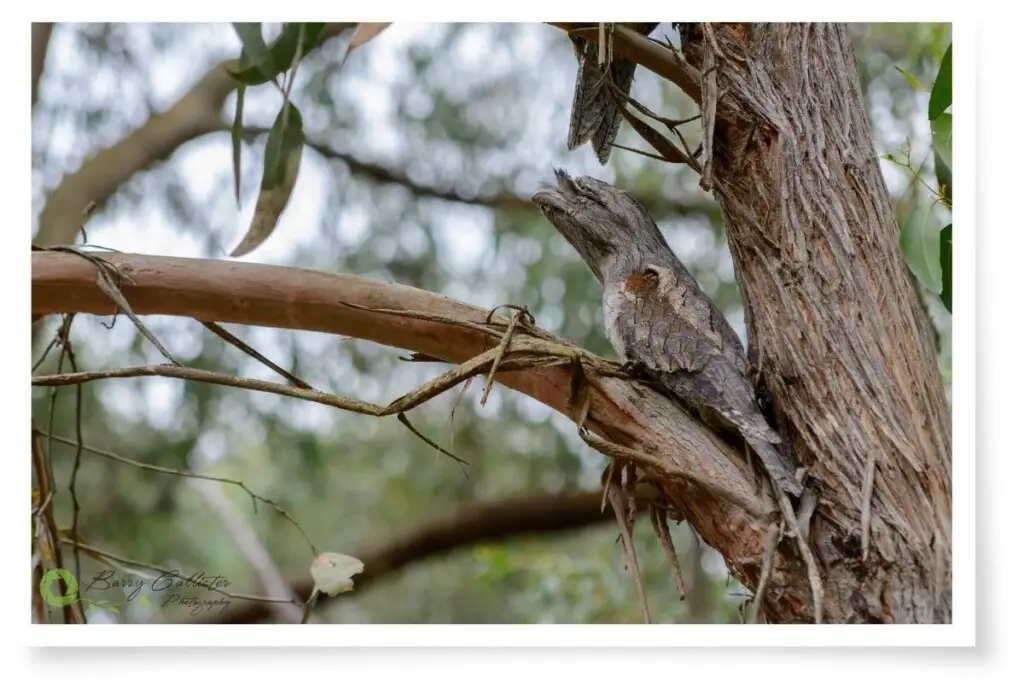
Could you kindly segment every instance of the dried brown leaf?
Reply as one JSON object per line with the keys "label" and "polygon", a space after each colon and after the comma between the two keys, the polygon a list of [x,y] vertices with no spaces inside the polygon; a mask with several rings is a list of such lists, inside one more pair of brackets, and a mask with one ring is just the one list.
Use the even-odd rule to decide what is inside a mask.
{"label": "dried brown leaf", "polygon": [[347,47],[343,59],[347,58],[352,52],[366,43],[373,39],[390,26],[392,22],[375,23],[373,22],[363,22],[358,25]]}

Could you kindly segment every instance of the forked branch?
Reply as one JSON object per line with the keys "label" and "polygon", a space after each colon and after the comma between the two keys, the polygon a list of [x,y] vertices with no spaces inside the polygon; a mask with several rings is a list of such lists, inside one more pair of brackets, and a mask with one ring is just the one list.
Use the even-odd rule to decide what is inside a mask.
{"label": "forked branch", "polygon": [[[383,407],[335,397],[282,383],[258,388],[376,414],[393,414],[491,368],[511,319],[469,306],[427,291],[353,276],[236,262],[111,254],[102,257],[125,275],[121,293],[137,315],[175,315],[201,320],[326,332],[365,339],[459,366],[397,403]],[[494,380],[543,402],[569,418],[584,416],[582,435],[602,452],[640,468],[642,480],[660,490],[673,516],[684,516],[710,545],[720,550],[733,573],[752,590],[757,586],[763,551],[763,533],[770,521],[743,455],[720,440],[650,385],[616,376],[619,366],[558,339],[523,320],[510,341]],[[39,252],[33,254],[33,316],[73,312],[109,315],[116,313],[115,303],[97,284],[97,266],[75,253]],[[786,585],[785,591],[768,591],[764,611],[771,621],[810,621],[811,596],[800,560],[790,548],[782,546],[769,585]],[[574,368],[582,369],[586,384],[586,412],[571,402]],[[47,378],[49,384],[110,377],[110,373]],[[164,365],[146,372],[184,376],[197,370]]]}

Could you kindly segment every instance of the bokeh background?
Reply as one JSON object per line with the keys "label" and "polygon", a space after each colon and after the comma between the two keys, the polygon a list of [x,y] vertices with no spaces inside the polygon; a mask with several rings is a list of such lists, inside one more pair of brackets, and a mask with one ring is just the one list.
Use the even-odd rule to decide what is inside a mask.
{"label": "bokeh background", "polygon": [[[670,243],[744,338],[742,310],[717,206],[689,170],[616,149],[607,168],[598,165],[589,147],[567,152],[565,142],[576,64],[564,32],[542,24],[395,24],[339,65],[349,31],[302,61],[293,93],[309,139],[294,195],[273,237],[244,260],[350,273],[424,288],[486,308],[508,303],[528,306],[541,326],[596,353],[615,358],[603,334],[599,283],[528,200],[557,165],[626,187],[650,208]],[[288,399],[159,377],[83,385],[81,423],[85,444],[145,463],[236,479],[285,508],[321,549],[357,554],[466,507],[527,494],[554,496],[598,489],[604,458],[581,443],[568,419],[499,385],[481,408],[479,378],[456,407],[457,389],[412,412],[414,424],[470,462],[467,475],[397,423]],[[410,564],[323,606],[317,618],[341,623],[634,623],[642,618],[612,522],[579,529],[474,543]],[[172,107],[214,64],[238,56],[239,40],[229,24],[57,24],[52,32],[32,118],[33,235],[68,242],[73,232],[41,218],[56,188],[89,159]],[[270,506],[257,505],[238,487],[214,485],[203,491],[191,479],[143,470],[86,452],[76,479],[81,540],[117,555],[150,564],[230,577],[232,591],[266,594],[250,559],[255,546],[286,580],[304,573],[313,557],[302,535]],[[129,177],[88,221],[88,242],[126,252],[225,259],[247,228],[258,191],[265,137],[257,135],[242,148],[242,209],[234,199],[230,136],[226,130],[193,137]],[[951,35],[949,24],[873,24],[850,26],[877,154],[909,150],[912,166],[934,187],[926,93],[915,90],[896,66],[930,85]],[[229,329],[276,362],[323,390],[383,404],[441,372],[435,365],[402,363],[400,351],[331,335],[233,326]],[[643,517],[635,541],[655,622],[735,622],[747,591],[729,578],[717,553],[695,539],[685,523],[672,531],[690,597],[677,601],[665,553]],[[163,360],[128,321],[79,316],[71,333],[79,368],[94,369],[158,363]],[[178,360],[197,367],[274,380],[273,374],[191,320],[151,317],[145,321]],[[33,389],[34,420],[57,435],[75,436],[76,391]],[[680,119],[696,112],[683,93],[640,67],[632,95],[659,113]],[[932,205],[927,191],[906,169],[881,161],[900,221]],[[52,456],[60,494],[55,502],[60,526],[71,527],[72,504],[67,488],[76,449],[55,441]],[[280,94],[270,85],[246,92],[246,126],[269,127],[280,105]],[[135,600],[115,616],[95,610],[90,619],[155,622],[188,618]],[[936,342],[947,389],[951,381],[948,315],[931,295],[923,293],[937,328]],[[59,322],[49,318],[33,326],[35,362]],[[624,125],[618,143],[645,149],[639,137]],[[55,372],[57,354],[53,352],[35,372]],[[222,107],[225,122],[234,114],[234,95]],[[102,565],[83,556],[83,575]],[[265,24],[268,39],[281,27]]]}

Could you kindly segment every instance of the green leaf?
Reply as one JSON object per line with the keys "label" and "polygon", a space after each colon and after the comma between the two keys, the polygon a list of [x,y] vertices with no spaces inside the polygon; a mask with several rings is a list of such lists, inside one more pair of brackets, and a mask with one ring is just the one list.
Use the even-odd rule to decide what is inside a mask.
{"label": "green leaf", "polygon": [[940,233],[940,263],[942,271],[942,286],[941,299],[948,312],[952,313],[952,223],[942,229]]}
{"label": "green leaf", "polygon": [[[247,85],[258,85],[269,82],[279,74],[287,71],[293,63],[298,51],[300,60],[312,50],[325,24],[321,23],[287,23],[280,34],[269,46],[269,56],[265,62],[244,63],[238,73],[233,74],[236,80]],[[299,45],[300,35],[302,40],[301,50]]]}
{"label": "green leaf", "polygon": [[241,209],[240,192],[240,178],[241,170],[240,166],[241,158],[241,148],[243,132],[243,112],[245,88],[245,84],[239,84],[237,91],[236,106],[235,115],[231,131],[231,135],[233,162],[233,171],[236,202]]}
{"label": "green leaf", "polygon": [[903,76],[910,86],[916,90],[927,92],[928,89],[922,84],[910,73],[898,66],[895,66],[896,70]]}
{"label": "green leaf", "polygon": [[265,165],[263,179],[261,185],[261,189],[270,189],[278,187],[286,181],[289,174],[286,161],[297,151],[301,152],[305,141],[302,118],[299,109],[293,103],[286,101],[275,120],[268,139],[265,157]]}
{"label": "green leaf", "polygon": [[902,250],[911,270],[928,290],[937,294],[942,291],[942,268],[940,262],[940,231],[935,227],[930,208],[926,211],[915,210],[907,219],[901,230],[900,242]]}
{"label": "green leaf", "polygon": [[263,83],[273,79],[275,75],[272,53],[264,41],[260,23],[246,22],[237,22],[232,24],[243,46],[242,54],[239,60],[240,66],[255,65],[250,67],[265,76]]}
{"label": "green leaf", "polygon": [[943,57],[940,66],[931,94],[929,105],[929,120],[935,120],[947,110],[952,105],[952,44],[950,44]]}
{"label": "green leaf", "polygon": [[276,119],[268,137],[264,160],[264,167],[260,193],[248,232],[230,255],[236,257],[247,254],[263,243],[275,229],[279,219],[289,200],[297,178],[305,141],[301,114],[295,105],[286,101]]}
{"label": "green leaf", "polygon": [[952,169],[952,135],[953,131],[951,114],[942,114],[931,122],[933,148],[947,166]]}

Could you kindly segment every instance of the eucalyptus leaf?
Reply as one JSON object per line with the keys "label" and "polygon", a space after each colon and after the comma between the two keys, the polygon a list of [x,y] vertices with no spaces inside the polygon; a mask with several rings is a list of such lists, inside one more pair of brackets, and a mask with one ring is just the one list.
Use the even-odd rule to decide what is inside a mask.
{"label": "eucalyptus leaf", "polygon": [[902,75],[910,86],[916,90],[926,92],[929,90],[915,78],[912,74],[898,66],[895,66],[896,70]]}
{"label": "eucalyptus leaf", "polygon": [[[281,33],[270,45],[265,62],[260,63],[244,64],[238,73],[232,74],[236,80],[247,85],[260,85],[268,82],[278,75],[287,71],[294,62],[298,51],[300,61],[313,49],[325,23],[290,23],[285,25]],[[299,47],[300,36],[303,44]]]}
{"label": "eucalyptus leaf", "polygon": [[917,209],[907,219],[901,230],[900,242],[903,253],[911,270],[928,290],[938,294],[942,291],[942,269],[940,261],[940,232],[930,210],[924,211]]}
{"label": "eucalyptus leaf", "polygon": [[931,94],[928,113],[929,119],[933,121],[946,112],[952,103],[952,44],[950,44],[943,57]]}
{"label": "eucalyptus leaf", "polygon": [[942,286],[941,299],[948,312],[952,313],[952,223],[942,229],[940,233],[940,263],[942,271]]}
{"label": "eucalyptus leaf", "polygon": [[249,253],[262,244],[272,233],[291,196],[299,171],[305,139],[301,114],[295,105],[286,101],[271,128],[265,152],[263,178],[253,217],[246,235],[230,255],[234,258]]}
{"label": "eucalyptus leaf", "polygon": [[263,82],[269,81],[276,75],[273,69],[273,55],[263,39],[261,24],[250,22],[240,22],[231,24],[243,45],[242,54],[239,60],[240,67],[253,64],[250,68],[263,73],[266,77]]}
{"label": "eucalyptus leaf", "polygon": [[245,84],[240,84],[237,89],[237,94],[235,115],[231,131],[234,186],[236,198],[236,203],[241,207],[240,191],[241,171],[240,165],[241,159],[241,148],[243,133],[243,113],[245,89]]}
{"label": "eucalyptus leaf", "polygon": [[932,138],[933,147],[936,153],[949,168],[952,168],[952,135],[953,131],[951,114],[943,114],[931,122]]}

